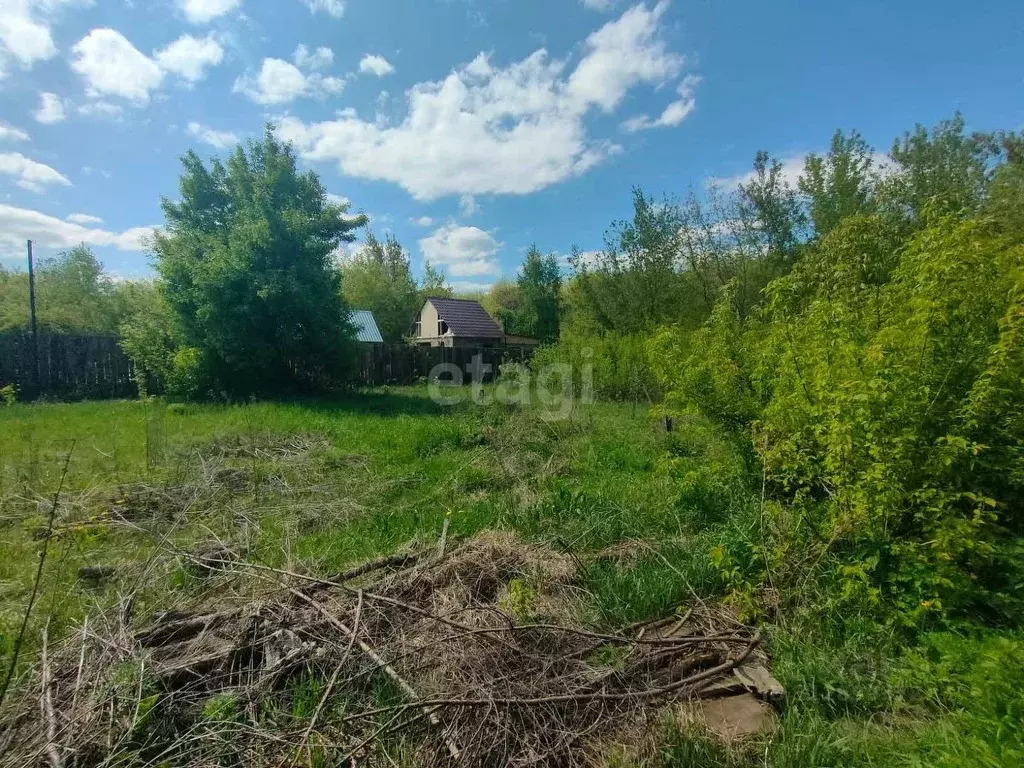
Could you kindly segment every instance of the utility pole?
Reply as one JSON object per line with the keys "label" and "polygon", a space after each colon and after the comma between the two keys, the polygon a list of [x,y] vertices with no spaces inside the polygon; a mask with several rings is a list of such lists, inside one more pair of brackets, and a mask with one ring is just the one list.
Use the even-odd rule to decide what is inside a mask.
{"label": "utility pole", "polygon": [[35,289],[35,281],[32,240],[28,239],[27,244],[29,287],[30,323],[32,337],[34,378],[33,383],[34,391],[33,395],[38,395],[41,387],[40,382],[39,349]]}

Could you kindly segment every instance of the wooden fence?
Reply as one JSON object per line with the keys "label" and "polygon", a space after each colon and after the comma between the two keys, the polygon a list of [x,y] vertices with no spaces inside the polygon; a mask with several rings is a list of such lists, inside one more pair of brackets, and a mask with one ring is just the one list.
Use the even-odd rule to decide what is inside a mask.
{"label": "wooden fence", "polygon": [[137,396],[138,390],[132,376],[134,366],[121,349],[115,336],[85,335],[40,332],[38,336],[38,379],[36,373],[36,358],[32,333],[25,332],[9,332],[0,334],[0,386],[14,384],[18,389],[20,398],[31,399],[41,396],[64,400],[123,398]]}
{"label": "wooden fence", "polygon": [[[113,336],[64,334],[44,332],[39,333],[39,368],[37,381],[32,334],[25,332],[0,333],[0,387],[13,383],[18,388],[19,399],[52,398],[62,400],[130,398],[138,396],[138,389],[133,377],[133,366]],[[421,347],[406,345],[360,344],[353,376],[361,385],[408,384],[427,377],[436,365],[447,363],[457,366],[468,384],[474,357],[480,354],[480,363],[486,367],[485,380],[492,380],[502,362],[527,360],[533,351],[523,347]],[[147,387],[150,395],[162,392],[161,382],[151,379]]]}
{"label": "wooden fence", "polygon": [[366,385],[376,385],[389,383],[406,384],[428,377],[435,367],[442,364],[452,364],[463,372],[465,383],[470,381],[475,357],[479,356],[479,362],[483,367],[481,373],[485,381],[490,381],[495,377],[501,364],[512,361],[521,362],[528,360],[532,355],[532,349],[518,346],[480,347],[425,347],[405,345],[367,344],[360,347],[358,363],[356,368],[358,381]]}

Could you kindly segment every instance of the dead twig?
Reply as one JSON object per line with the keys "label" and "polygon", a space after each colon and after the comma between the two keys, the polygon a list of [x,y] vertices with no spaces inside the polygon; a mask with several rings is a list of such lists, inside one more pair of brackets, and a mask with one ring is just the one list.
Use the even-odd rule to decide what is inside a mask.
{"label": "dead twig", "polygon": [[[329,612],[322,604],[294,587],[288,590],[297,597],[305,601],[320,613],[326,620],[347,637],[353,639],[360,648],[381,670],[385,672],[413,702],[419,701],[420,697],[413,687],[370,646],[356,636],[355,632]],[[433,707],[421,706],[422,711],[428,718],[432,726],[440,728],[442,724],[434,711]],[[449,753],[454,760],[458,760],[461,754],[459,748],[447,735],[445,739],[448,747]]]}

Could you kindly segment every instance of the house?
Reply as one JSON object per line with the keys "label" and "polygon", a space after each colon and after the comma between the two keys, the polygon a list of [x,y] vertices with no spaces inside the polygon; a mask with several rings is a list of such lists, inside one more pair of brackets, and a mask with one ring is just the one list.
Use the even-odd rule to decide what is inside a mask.
{"label": "house", "polygon": [[383,339],[379,330],[372,312],[364,310],[353,310],[350,314],[350,320],[356,331],[356,340],[361,343],[383,343]]}
{"label": "house", "polygon": [[504,341],[504,333],[478,301],[473,300],[431,297],[425,301],[415,326],[414,337],[415,343],[424,346],[442,346],[446,347],[465,346],[481,347],[502,345]]}

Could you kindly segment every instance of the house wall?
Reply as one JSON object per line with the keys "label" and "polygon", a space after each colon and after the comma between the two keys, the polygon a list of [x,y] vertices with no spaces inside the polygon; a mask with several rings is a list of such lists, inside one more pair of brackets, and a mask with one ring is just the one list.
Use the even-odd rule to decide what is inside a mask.
{"label": "house wall", "polygon": [[419,319],[420,323],[420,334],[417,338],[420,343],[429,344],[432,346],[438,346],[442,344],[443,340],[437,337],[438,314],[433,304],[427,301],[421,310]]}

